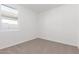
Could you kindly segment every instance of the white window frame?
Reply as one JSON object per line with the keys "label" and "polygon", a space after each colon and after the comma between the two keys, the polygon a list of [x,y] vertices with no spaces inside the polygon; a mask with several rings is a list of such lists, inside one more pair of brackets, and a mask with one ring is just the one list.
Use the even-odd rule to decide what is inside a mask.
{"label": "white window frame", "polygon": [[[4,31],[15,31],[19,29],[18,19],[18,15],[16,19],[12,18],[13,17],[8,17],[6,16],[8,18],[5,18],[5,16],[3,18],[2,14],[1,12],[1,30]],[[5,24],[6,22],[6,24],[12,26],[10,25],[17,26],[17,28],[12,28],[14,29],[8,28],[4,29],[2,25]],[[6,6],[4,7],[10,8],[16,10],[15,8],[8,6],[4,4],[1,4],[1,6]],[[14,19],[12,20],[9,19]],[[1,11],[2,13],[2,10]],[[15,16],[14,15],[14,17],[15,17]],[[3,19],[3,20],[2,21],[2,19]],[[5,21],[5,19],[6,19],[6,20]]]}

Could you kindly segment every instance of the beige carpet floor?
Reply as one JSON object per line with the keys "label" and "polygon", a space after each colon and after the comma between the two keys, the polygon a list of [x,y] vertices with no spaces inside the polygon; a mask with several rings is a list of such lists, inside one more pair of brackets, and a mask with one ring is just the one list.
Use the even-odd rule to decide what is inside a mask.
{"label": "beige carpet floor", "polygon": [[79,52],[78,48],[74,46],[64,44],[50,41],[38,38],[27,42],[22,43],[15,46],[10,47],[0,50],[0,54],[78,54]]}

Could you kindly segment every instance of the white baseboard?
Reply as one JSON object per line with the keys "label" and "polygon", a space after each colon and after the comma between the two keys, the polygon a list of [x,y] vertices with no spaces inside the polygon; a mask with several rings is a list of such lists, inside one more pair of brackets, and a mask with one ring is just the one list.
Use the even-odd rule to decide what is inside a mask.
{"label": "white baseboard", "polygon": [[51,41],[57,42],[68,45],[74,46],[79,48],[77,44],[74,44],[66,43],[62,41],[53,40],[49,38],[43,37],[39,37],[39,38]]}

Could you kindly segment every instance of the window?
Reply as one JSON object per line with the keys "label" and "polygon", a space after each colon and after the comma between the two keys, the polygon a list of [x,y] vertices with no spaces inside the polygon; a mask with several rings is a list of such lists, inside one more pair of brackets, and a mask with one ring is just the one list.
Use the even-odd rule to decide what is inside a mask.
{"label": "window", "polygon": [[4,30],[17,30],[18,28],[18,12],[15,7],[14,5],[8,4],[9,5],[6,4],[2,4],[1,7],[1,29]]}

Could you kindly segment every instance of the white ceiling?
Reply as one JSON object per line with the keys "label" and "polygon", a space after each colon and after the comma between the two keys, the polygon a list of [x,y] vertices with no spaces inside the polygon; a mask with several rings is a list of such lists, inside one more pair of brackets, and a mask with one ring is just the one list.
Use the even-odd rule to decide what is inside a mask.
{"label": "white ceiling", "polygon": [[34,11],[39,13],[42,12],[46,11],[50,9],[51,9],[61,6],[63,4],[25,4],[26,7]]}
{"label": "white ceiling", "polygon": [[[30,9],[38,13],[46,11],[60,6],[63,4],[22,4],[24,7],[25,5],[25,7]],[[14,8],[15,8],[15,4],[5,4]],[[20,4],[20,5],[21,5],[21,4]]]}

